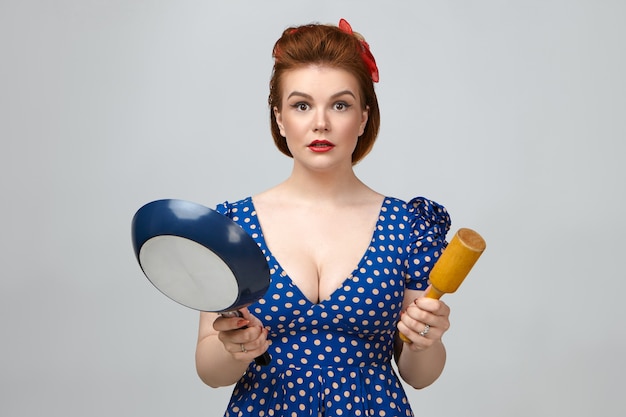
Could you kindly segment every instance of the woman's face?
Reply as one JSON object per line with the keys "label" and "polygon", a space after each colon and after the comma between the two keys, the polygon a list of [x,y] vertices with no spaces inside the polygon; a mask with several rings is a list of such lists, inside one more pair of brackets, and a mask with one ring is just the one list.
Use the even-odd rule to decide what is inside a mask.
{"label": "woman's face", "polygon": [[352,166],[351,157],[357,143],[359,136],[363,134],[368,118],[368,108],[363,109],[358,82],[352,74],[344,70],[325,66],[313,65],[292,70],[283,75],[282,86],[281,109],[273,108],[281,135],[285,137],[290,151],[296,163],[305,165],[313,169],[325,169],[340,165]]}

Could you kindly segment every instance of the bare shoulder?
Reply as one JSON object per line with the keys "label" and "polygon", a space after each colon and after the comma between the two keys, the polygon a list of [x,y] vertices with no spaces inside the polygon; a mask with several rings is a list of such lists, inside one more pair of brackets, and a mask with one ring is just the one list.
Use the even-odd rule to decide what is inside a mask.
{"label": "bare shoulder", "polygon": [[282,190],[281,189],[280,185],[279,185],[266,190],[252,196],[252,198],[256,204],[261,205],[265,205],[287,200],[289,195]]}

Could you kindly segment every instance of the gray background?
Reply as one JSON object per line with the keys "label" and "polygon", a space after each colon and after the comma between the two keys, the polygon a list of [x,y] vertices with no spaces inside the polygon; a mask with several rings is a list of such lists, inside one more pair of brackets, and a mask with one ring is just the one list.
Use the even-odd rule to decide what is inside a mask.
{"label": "gray background", "polygon": [[1,194],[0,367],[0,416],[217,416],[223,413],[231,388],[206,388],[194,374],[197,314],[160,295],[143,276],[133,256],[130,239],[130,219],[141,205],[158,198],[184,198],[212,206],[262,191],[288,176],[291,163],[271,145],[266,104],[272,45],[286,26],[314,21],[336,23],[342,16],[367,37],[380,68],[381,81],[377,86],[382,112],[382,131],[372,154],[356,168],[361,178],[378,191],[405,199],[422,194],[443,203],[453,215],[453,230],[469,226],[483,233],[489,247],[458,293],[445,296],[452,309],[452,328],[445,339],[450,353],[446,371],[433,387],[408,393],[418,416],[624,416],[626,411],[623,395],[625,363],[624,250],[624,158],[626,131],[626,4],[622,1],[317,1],[313,2],[273,1],[0,0],[0,190]]}

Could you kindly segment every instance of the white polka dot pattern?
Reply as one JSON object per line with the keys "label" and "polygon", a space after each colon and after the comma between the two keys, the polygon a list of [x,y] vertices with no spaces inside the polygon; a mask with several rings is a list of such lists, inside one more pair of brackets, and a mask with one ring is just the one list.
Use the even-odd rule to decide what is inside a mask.
{"label": "white polka dot pattern", "polygon": [[262,367],[252,363],[235,388],[225,416],[413,416],[401,384],[391,365],[394,337],[405,288],[425,289],[428,284],[428,274],[446,244],[445,236],[450,226],[450,220],[445,208],[430,200],[418,197],[408,203],[387,196],[381,208],[378,221],[368,250],[352,273],[328,299],[316,304],[310,302],[300,291],[267,248],[251,198],[218,206],[217,211],[230,217],[255,239],[265,255],[271,272],[271,284],[264,298],[250,306],[250,311],[260,319],[269,330],[271,365]]}

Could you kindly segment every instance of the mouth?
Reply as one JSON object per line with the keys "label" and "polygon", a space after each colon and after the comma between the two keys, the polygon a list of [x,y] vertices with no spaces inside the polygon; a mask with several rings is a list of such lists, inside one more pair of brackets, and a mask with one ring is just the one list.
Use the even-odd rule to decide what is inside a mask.
{"label": "mouth", "polygon": [[336,146],[332,143],[326,140],[316,140],[311,142],[308,146],[309,149],[315,152],[325,152],[330,150]]}

